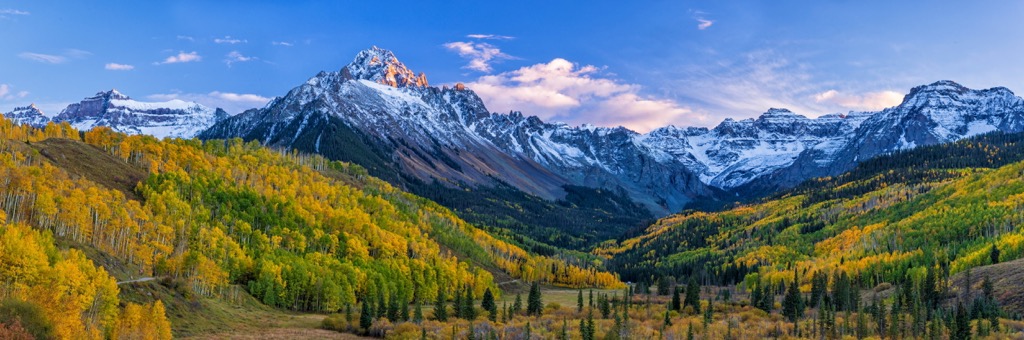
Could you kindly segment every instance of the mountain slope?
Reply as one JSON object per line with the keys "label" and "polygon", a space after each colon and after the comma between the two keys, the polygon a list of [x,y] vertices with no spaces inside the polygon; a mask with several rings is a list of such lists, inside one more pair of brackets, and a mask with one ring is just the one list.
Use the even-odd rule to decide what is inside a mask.
{"label": "mountain slope", "polygon": [[805,273],[840,269],[845,272],[862,288],[870,288],[882,282],[900,284],[934,266],[956,272],[988,263],[991,246],[997,245],[1002,262],[1024,257],[1024,231],[1017,222],[1024,207],[1024,182],[1019,174],[1024,173],[1024,133],[1011,134],[991,133],[962,141],[899,152],[863,162],[855,170],[837,177],[810,181],[787,193],[764,201],[713,213],[691,212],[666,217],[648,228],[644,234],[598,250],[596,254],[609,257],[609,265],[629,280],[649,280],[653,277],[695,275],[727,284],[748,281],[752,272],[776,284],[792,277],[791,268],[799,268]]}
{"label": "mountain slope", "polygon": [[22,107],[16,107],[10,112],[2,114],[4,116],[17,124],[25,124],[42,129],[51,120],[43,114],[44,113],[33,104],[28,105],[30,106]]}

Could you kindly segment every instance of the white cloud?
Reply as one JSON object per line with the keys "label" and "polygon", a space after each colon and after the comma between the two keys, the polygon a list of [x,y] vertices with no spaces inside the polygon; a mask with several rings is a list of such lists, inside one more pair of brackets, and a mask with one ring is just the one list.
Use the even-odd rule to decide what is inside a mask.
{"label": "white cloud", "polygon": [[279,41],[274,41],[273,40],[272,45],[279,46],[284,46],[289,47],[293,46],[293,43],[289,42]]}
{"label": "white cloud", "polygon": [[30,12],[20,10],[12,9],[0,9],[0,15],[30,15]]}
{"label": "white cloud", "polygon": [[133,70],[135,66],[127,64],[111,63],[107,63],[105,66],[105,70],[124,71]]}
{"label": "white cloud", "polygon": [[898,105],[902,102],[904,95],[898,92],[888,90],[884,91],[870,92],[859,94],[850,94],[831,89],[812,96],[815,102],[836,105],[847,109],[856,110],[874,111]]}
{"label": "white cloud", "polygon": [[239,62],[246,62],[259,59],[258,58],[246,56],[237,51],[231,51],[226,57],[224,61],[229,67],[234,63]]}
{"label": "white cloud", "polygon": [[195,51],[187,53],[183,51],[179,51],[179,53],[168,57],[163,61],[154,63],[155,65],[166,64],[181,63],[196,62],[201,61],[202,57]]}
{"label": "white cloud", "polygon": [[248,109],[265,106],[272,98],[265,97],[255,94],[244,94],[228,92],[214,91],[207,93],[188,93],[174,92],[162,94],[153,94],[146,97],[151,100],[162,101],[177,99],[188,101],[194,101],[209,107],[219,107],[232,114],[241,112]]}
{"label": "white cloud", "polygon": [[509,40],[514,39],[514,37],[501,35],[487,34],[471,34],[467,35],[468,38],[477,39],[481,39],[502,40]]}
{"label": "white cloud", "polygon": [[195,41],[194,37],[190,36],[182,35],[177,35],[176,39],[180,40]]}
{"label": "white cloud", "polygon": [[504,60],[517,59],[500,51],[500,49],[488,43],[476,42],[450,42],[443,45],[446,48],[457,53],[462,58],[469,59],[469,63],[463,68],[488,73],[492,71],[491,63],[497,61]]}
{"label": "white cloud", "polygon": [[701,18],[697,18],[698,23],[697,28],[700,30],[704,30],[712,26],[714,22],[714,21]]}
{"label": "white cloud", "polygon": [[20,91],[16,93],[12,93],[13,86],[7,84],[0,84],[0,99],[5,100],[11,100],[23,98],[27,97],[30,93],[27,91]]}
{"label": "white cloud", "polygon": [[62,56],[37,53],[29,52],[24,52],[19,54],[21,58],[38,62],[53,64],[58,64],[63,63],[68,59]]}
{"label": "white cloud", "polygon": [[652,98],[640,95],[640,85],[628,84],[599,75],[600,69],[591,65],[581,66],[564,59],[558,58],[549,62],[523,67],[517,70],[482,77],[467,85],[484,99],[489,109],[499,112],[521,111],[528,115],[535,115],[549,121],[560,121],[572,124],[592,123],[604,126],[623,126],[642,132],[673,123],[690,123],[704,121],[706,117],[678,104],[672,100]]}
{"label": "white cloud", "polygon": [[223,38],[216,38],[215,37],[214,42],[220,44],[232,44],[247,43],[247,40],[241,39],[233,38],[230,36],[226,36]]}

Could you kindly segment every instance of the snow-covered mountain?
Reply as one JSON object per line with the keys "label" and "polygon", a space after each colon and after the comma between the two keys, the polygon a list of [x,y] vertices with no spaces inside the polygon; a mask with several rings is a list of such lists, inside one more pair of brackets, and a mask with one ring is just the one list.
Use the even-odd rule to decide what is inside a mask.
{"label": "snow-covered mountain", "polygon": [[44,113],[33,104],[28,105],[30,106],[22,107],[16,107],[10,112],[4,113],[3,115],[17,124],[25,124],[40,128],[44,127],[51,120],[43,114]]}
{"label": "snow-covered mountain", "polygon": [[661,213],[680,208],[696,197],[710,193],[710,189],[679,163],[670,159],[656,160],[646,146],[633,142],[640,135],[622,128],[599,128],[579,129],[557,124],[545,124],[535,117],[527,118],[518,113],[491,114],[477,95],[460,84],[438,88],[429,86],[424,75],[413,73],[389,51],[375,47],[359,53],[353,62],[336,72],[322,72],[283,96],[272,100],[264,109],[250,110],[217,124],[202,134],[200,139],[240,137],[269,145],[290,147],[360,164],[379,176],[397,182],[412,180],[429,183],[435,181],[473,185],[495,185],[500,182],[545,199],[557,199],[565,196],[564,185],[574,185],[625,190],[635,200]]}
{"label": "snow-covered mountain", "polygon": [[169,137],[191,138],[215,123],[228,117],[227,113],[219,108],[213,109],[194,102],[188,102],[176,99],[164,102],[149,102],[137,101],[115,90],[98,93],[79,102],[70,105],[53,118],[53,122],[67,122],[79,130],[88,130],[97,126],[107,126],[116,131],[131,134],[148,134],[158,138]]}
{"label": "snow-covered mountain", "polygon": [[359,163],[394,182],[407,180],[485,185],[501,182],[549,200],[563,195],[563,184],[623,190],[658,215],[678,210],[694,199],[726,191],[764,192],[790,186],[815,176],[832,175],[850,169],[860,160],[896,150],[950,141],[994,130],[1013,132],[1024,130],[1024,103],[1008,89],[970,90],[948,80],[914,88],[901,105],[878,112],[854,112],[826,115],[813,119],[782,109],[771,109],[756,119],[726,120],[714,128],[664,127],[642,134],[620,127],[567,126],[514,112],[507,114],[490,113],[475,93],[460,84],[452,87],[429,87],[425,75],[413,73],[389,51],[375,47],[359,53],[353,62],[336,72],[322,72],[261,109],[251,110],[221,122],[200,135],[200,139],[236,137],[323,154],[329,157]]}

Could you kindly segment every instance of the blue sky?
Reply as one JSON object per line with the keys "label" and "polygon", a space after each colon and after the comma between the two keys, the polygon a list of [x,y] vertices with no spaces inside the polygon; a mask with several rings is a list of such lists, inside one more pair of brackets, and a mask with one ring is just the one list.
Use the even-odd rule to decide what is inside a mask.
{"label": "blue sky", "polygon": [[641,131],[665,124],[713,126],[725,118],[752,118],[771,107],[786,107],[808,116],[855,110],[874,110],[896,104],[911,87],[943,79],[955,80],[971,88],[1005,87],[1024,92],[1024,20],[1024,1],[965,2],[961,1],[900,2],[888,1],[602,1],[572,2],[550,1],[505,2],[351,1],[226,1],[122,2],[0,1],[0,111],[35,102],[49,115],[100,90],[113,88],[141,100],[187,99],[237,112],[278,96],[322,70],[337,70],[349,63],[358,51],[374,45],[390,49],[414,71],[426,73],[432,84],[465,83],[478,92],[492,111],[518,110],[550,120],[611,126],[622,125]]}

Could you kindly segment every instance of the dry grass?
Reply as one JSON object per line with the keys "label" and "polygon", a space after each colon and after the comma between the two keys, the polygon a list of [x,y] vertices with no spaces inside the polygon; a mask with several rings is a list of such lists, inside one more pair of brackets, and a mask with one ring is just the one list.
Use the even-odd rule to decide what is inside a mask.
{"label": "dry grass", "polygon": [[101,149],[75,140],[54,138],[39,142],[31,143],[29,146],[56,166],[75,176],[81,176],[100,185],[123,192],[127,198],[137,200],[142,199],[134,192],[135,186],[147,176],[145,170],[131,165],[107,153]]}

